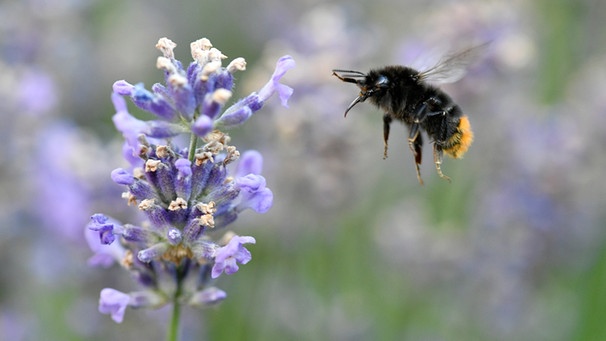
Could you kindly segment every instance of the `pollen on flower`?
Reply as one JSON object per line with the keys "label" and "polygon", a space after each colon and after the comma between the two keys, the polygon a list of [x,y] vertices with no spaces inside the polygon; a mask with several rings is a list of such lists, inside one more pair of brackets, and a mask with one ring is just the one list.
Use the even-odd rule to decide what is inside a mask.
{"label": "pollen on flower", "polygon": [[131,206],[137,205],[137,200],[135,196],[132,193],[128,192],[123,192],[121,195],[121,197],[127,201],[127,205],[129,206],[133,205]]}
{"label": "pollen on flower", "polygon": [[134,255],[132,251],[130,250],[126,250],[124,256],[121,261],[120,263],[124,268],[128,269],[132,268],[134,260]]}
{"label": "pollen on flower", "polygon": [[244,58],[240,57],[239,57],[230,62],[227,67],[228,72],[232,73],[232,74],[236,71],[242,71],[246,70],[246,62]]}
{"label": "pollen on flower", "polygon": [[172,211],[175,211],[188,208],[187,207],[187,201],[182,198],[178,198],[174,200],[169,204],[168,209]]}
{"label": "pollen on flower", "polygon": [[161,161],[159,160],[152,160],[150,159],[146,161],[145,166],[145,172],[155,172],[157,169],[159,164],[161,164]]}
{"label": "pollen on flower", "polygon": [[239,159],[240,153],[236,148],[235,146],[227,146],[227,155],[224,161],[223,160],[224,165],[226,165]]}
{"label": "pollen on flower", "polygon": [[217,130],[215,130],[207,135],[204,139],[206,143],[203,148],[207,151],[215,155],[224,150],[230,140],[229,136]]}
{"label": "pollen on flower", "polygon": [[178,71],[177,70],[175,66],[171,61],[171,60],[165,57],[158,57],[157,59],[156,66],[158,69],[163,70],[169,73],[170,74],[174,74]]}
{"label": "pollen on flower", "polygon": [[206,136],[205,135],[204,141],[209,145],[213,143],[217,143],[223,146],[228,144],[230,142],[231,138],[226,134],[218,130],[214,130]]}
{"label": "pollen on flower", "polygon": [[195,162],[196,166],[200,166],[206,162],[209,161],[212,163],[214,162],[213,155],[213,153],[209,152],[203,152],[195,155]]}
{"label": "pollen on flower", "polygon": [[204,65],[210,62],[219,61],[220,64],[221,59],[227,58],[227,56],[223,55],[219,49],[213,48],[211,43],[207,38],[203,38],[190,44],[191,53],[194,60],[200,64]]}
{"label": "pollen on flower", "polygon": [[175,73],[173,73],[168,77],[167,82],[176,87],[184,87],[189,84],[187,78],[179,74]]}
{"label": "pollen on flower", "polygon": [[214,201],[210,201],[208,204],[204,203],[198,203],[196,206],[196,208],[200,210],[203,214],[214,214],[216,211],[216,205]]}
{"label": "pollen on flower", "polygon": [[192,250],[188,247],[187,247],[182,244],[169,247],[167,251],[162,254],[161,259],[177,264],[180,264],[183,259],[189,259],[193,258],[193,254]]}
{"label": "pollen on flower", "polygon": [[200,224],[207,227],[211,228],[211,229],[215,227],[215,223],[214,218],[212,214],[205,214],[200,217]]}
{"label": "pollen on flower", "polygon": [[207,38],[202,38],[200,39],[195,41],[190,44],[190,47],[192,52],[192,56],[195,60],[196,58],[194,51],[200,50],[201,51],[206,51],[210,50],[213,46],[209,39]]}
{"label": "pollen on flower", "polygon": [[219,60],[215,60],[205,64],[201,72],[200,73],[200,80],[204,81],[208,80],[210,75],[216,72],[221,68],[221,61]]}
{"label": "pollen on flower", "polygon": [[159,39],[158,43],[156,44],[156,48],[160,50],[163,54],[165,58],[174,59],[174,53],[173,51],[177,44],[165,37]]}
{"label": "pollen on flower", "polygon": [[160,158],[165,158],[171,155],[172,154],[172,150],[168,146],[164,145],[161,145],[156,147],[156,155]]}
{"label": "pollen on flower", "polygon": [[143,159],[146,159],[149,151],[149,146],[144,144],[141,144],[137,147],[139,147],[139,152],[138,156]]}
{"label": "pollen on flower", "polygon": [[202,212],[202,216],[200,218],[200,222],[201,224],[210,228],[214,228],[215,226],[214,216],[213,216],[216,212],[217,208],[216,210],[215,202],[211,201],[207,204],[201,203],[197,205],[197,208]]}
{"label": "pollen on flower", "polygon": [[215,48],[212,48],[209,50],[208,57],[211,62],[218,61],[220,62],[222,60],[227,58],[229,58],[225,55],[219,50]]}
{"label": "pollen on flower", "polygon": [[222,105],[224,105],[231,97],[233,93],[229,90],[221,88],[213,92],[212,96],[212,100]]}
{"label": "pollen on flower", "polygon": [[145,199],[141,201],[141,202],[138,206],[139,209],[143,211],[146,211],[152,209],[155,205],[155,200],[153,199]]}
{"label": "pollen on flower", "polygon": [[137,167],[133,169],[133,174],[134,178],[141,179],[143,179],[145,175],[145,174],[142,168],[138,167]]}

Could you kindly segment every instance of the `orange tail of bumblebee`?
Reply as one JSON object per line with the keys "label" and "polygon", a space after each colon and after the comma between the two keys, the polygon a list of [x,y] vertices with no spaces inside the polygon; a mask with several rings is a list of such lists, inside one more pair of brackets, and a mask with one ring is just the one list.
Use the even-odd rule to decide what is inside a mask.
{"label": "orange tail of bumblebee", "polygon": [[446,146],[443,150],[446,154],[454,158],[461,158],[466,152],[472,143],[474,137],[469,120],[467,116],[462,116],[457,127],[457,130],[447,142]]}

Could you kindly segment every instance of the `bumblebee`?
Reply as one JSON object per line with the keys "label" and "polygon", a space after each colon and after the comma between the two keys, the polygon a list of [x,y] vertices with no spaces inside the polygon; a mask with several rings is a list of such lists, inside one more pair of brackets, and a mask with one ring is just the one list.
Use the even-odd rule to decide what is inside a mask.
{"label": "bumblebee", "polygon": [[417,178],[420,184],[424,184],[420,172],[423,141],[421,131],[425,131],[427,135],[433,142],[433,158],[438,175],[450,182],[450,178],[442,173],[441,166],[444,153],[453,158],[461,158],[473,142],[473,134],[469,120],[452,98],[434,85],[455,82],[464,76],[466,67],[476,56],[481,45],[463,51],[445,56],[434,66],[424,71],[418,71],[410,67],[397,65],[374,69],[366,73],[358,71],[334,69],[332,74],[342,81],[356,84],[360,89],[360,93],[345,110],[344,117],[357,104],[368,100],[384,111],[383,119],[384,159],[387,158],[388,142],[392,120],[402,121],[409,129],[408,144],[414,156]]}

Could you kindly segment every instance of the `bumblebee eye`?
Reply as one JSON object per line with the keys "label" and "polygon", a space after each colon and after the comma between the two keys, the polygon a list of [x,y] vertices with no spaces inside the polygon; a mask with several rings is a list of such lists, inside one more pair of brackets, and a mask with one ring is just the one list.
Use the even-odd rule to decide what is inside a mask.
{"label": "bumblebee eye", "polygon": [[383,88],[387,86],[389,82],[388,78],[384,76],[380,76],[375,83],[375,87],[378,88]]}

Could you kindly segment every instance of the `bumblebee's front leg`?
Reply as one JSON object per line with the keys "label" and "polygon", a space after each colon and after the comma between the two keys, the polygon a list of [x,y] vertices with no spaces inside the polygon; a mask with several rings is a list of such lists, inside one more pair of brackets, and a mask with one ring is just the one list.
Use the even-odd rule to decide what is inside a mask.
{"label": "bumblebee's front leg", "polygon": [[390,125],[392,121],[392,117],[388,114],[384,114],[383,119],[383,123],[384,123],[383,127],[384,147],[384,152],[383,159],[387,159],[388,144],[388,140],[390,132]]}
{"label": "bumblebee's front leg", "polygon": [[423,140],[419,128],[420,130],[419,124],[415,123],[410,126],[408,141],[409,147],[413,154],[415,162],[416,172],[417,178],[420,184],[423,185],[423,181],[420,174],[420,165],[422,161],[422,150]]}
{"label": "bumblebee's front leg", "polygon": [[447,176],[442,173],[441,167],[443,152],[441,147],[439,146],[434,142],[433,149],[434,161],[438,175],[449,182],[451,182],[451,178]]}

